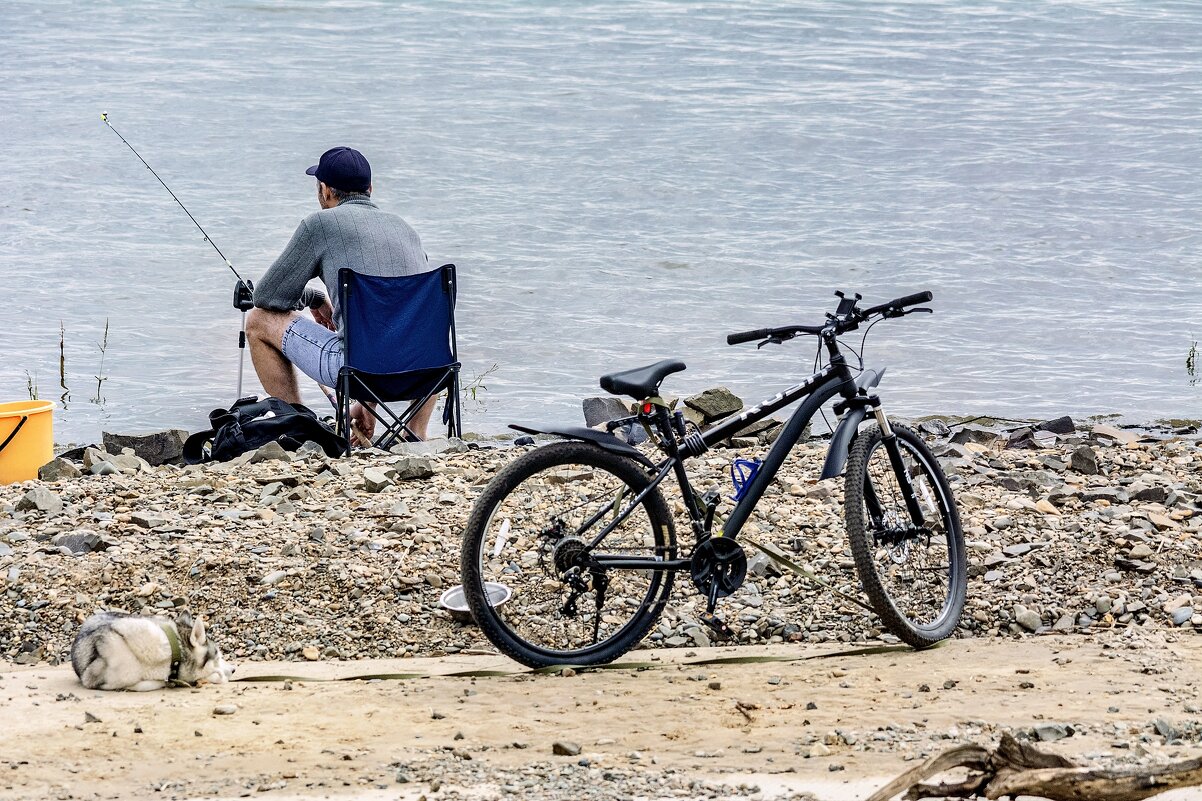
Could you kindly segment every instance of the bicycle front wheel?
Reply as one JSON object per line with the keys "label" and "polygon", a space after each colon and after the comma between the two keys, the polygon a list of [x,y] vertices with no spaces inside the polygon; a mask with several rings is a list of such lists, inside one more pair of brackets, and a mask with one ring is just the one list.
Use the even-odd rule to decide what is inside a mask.
{"label": "bicycle front wheel", "polygon": [[[903,641],[919,649],[949,637],[954,632],[964,608],[967,584],[965,547],[958,514],[948,482],[932,453],[917,433],[902,425],[893,425],[901,470],[899,474],[879,426],[873,423],[858,434],[848,458],[845,491],[846,526],[858,574],[872,604],[888,629]],[[907,484],[922,520],[915,520],[907,501]]]}
{"label": "bicycle front wheel", "polygon": [[[550,444],[520,456],[493,479],[475,504],[466,529],[461,556],[462,585],[475,620],[492,643],[506,655],[533,668],[558,664],[587,665],[608,663],[638,644],[658,618],[670,594],[673,573],[654,567],[655,562],[676,557],[674,522],[657,488],[636,504],[632,502],[651,480],[636,462],[587,443],[571,441]],[[495,608],[488,596],[489,584],[503,584],[510,592],[509,599]],[[635,566],[623,566],[623,561],[638,560]],[[594,540],[609,528],[599,543]]]}

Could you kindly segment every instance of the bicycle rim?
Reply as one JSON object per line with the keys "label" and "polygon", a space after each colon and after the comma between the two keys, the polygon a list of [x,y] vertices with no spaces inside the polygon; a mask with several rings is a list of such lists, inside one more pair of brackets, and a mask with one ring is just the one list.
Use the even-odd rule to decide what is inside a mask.
{"label": "bicycle rim", "polygon": [[[661,612],[671,584],[670,574],[662,570],[585,567],[589,553],[598,559],[615,556],[663,559],[673,556],[671,524],[661,497],[655,492],[631,509],[631,503],[648,480],[635,464],[589,445],[562,442],[529,454],[530,462],[517,464],[484,493],[470,533],[463,558],[474,560],[475,570],[465,572],[465,589],[477,599],[472,609],[485,632],[503,651],[529,665],[592,664],[609,662],[639,642]],[[497,608],[482,604],[488,585],[498,583],[510,591],[509,599]],[[595,549],[588,550],[594,538],[628,508],[630,513],[610,531]]]}

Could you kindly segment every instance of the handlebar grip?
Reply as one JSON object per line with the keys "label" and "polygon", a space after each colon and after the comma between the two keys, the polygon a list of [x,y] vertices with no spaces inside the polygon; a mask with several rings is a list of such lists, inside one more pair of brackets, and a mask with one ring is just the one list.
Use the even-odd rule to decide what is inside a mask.
{"label": "handlebar grip", "polygon": [[929,290],[894,299],[885,303],[872,307],[864,311],[863,314],[869,315],[881,312],[890,309],[899,309],[921,303],[928,302],[933,299],[933,295]]}
{"label": "handlebar grip", "polygon": [[930,290],[912,294],[892,301],[890,305],[897,307],[906,307],[931,301],[934,297]]}
{"label": "handlebar grip", "polygon": [[733,345],[765,338],[771,335],[774,329],[768,328],[759,329],[731,334],[727,335],[727,345]]}

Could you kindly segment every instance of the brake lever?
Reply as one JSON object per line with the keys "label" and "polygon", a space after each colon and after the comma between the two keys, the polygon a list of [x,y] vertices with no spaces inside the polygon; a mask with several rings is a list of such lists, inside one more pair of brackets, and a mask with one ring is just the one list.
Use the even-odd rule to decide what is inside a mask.
{"label": "brake lever", "polygon": [[757,346],[757,350],[768,344],[782,344],[786,341],[796,337],[798,334],[792,334],[784,336],[778,334],[770,337],[761,342]]}
{"label": "brake lever", "polygon": [[919,313],[919,312],[926,313],[933,313],[933,309],[924,307],[914,308],[908,310],[904,312],[904,314]]}

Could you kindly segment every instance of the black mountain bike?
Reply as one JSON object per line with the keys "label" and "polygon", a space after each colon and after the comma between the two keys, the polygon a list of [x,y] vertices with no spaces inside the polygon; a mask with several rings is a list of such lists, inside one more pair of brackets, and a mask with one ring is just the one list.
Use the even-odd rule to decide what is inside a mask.
{"label": "black mountain bike", "polygon": [[[857,571],[872,606],[890,631],[912,647],[926,647],[950,636],[959,622],[966,596],[966,555],[958,514],[949,484],[932,453],[915,431],[890,423],[874,390],[884,373],[848,364],[837,338],[865,323],[931,309],[908,308],[933,298],[926,291],[860,310],[861,295],[841,298],[837,309],[822,326],[793,325],[728,335],[728,343],[782,343],[801,334],[817,336],[827,364],[807,380],[703,432],[658,397],[663,378],[686,368],[680,361],[666,361],[600,378],[602,389],[641,401],[637,415],[610,423],[608,432],[584,428],[511,428],[566,438],[524,453],[496,475],[477,500],[467,524],[461,555],[462,582],[473,616],[491,642],[505,654],[529,666],[602,664],[613,660],[639,643],[663,612],[677,573],[687,573],[708,604],[703,620],[723,638],[733,633],[714,613],[718,600],[738,590],[747,575],[747,557],[736,537],[813,415],[829,400],[841,396],[833,410],[841,417],[830,441],[821,479],[845,475],[845,521]],[[737,503],[716,531],[714,523],[721,492],[715,488],[699,494],[691,485],[683,464],[778,410],[803,398],[762,462],[739,461]],[[677,542],[674,519],[658,487],[670,474],[677,480],[692,528],[693,547],[682,549]],[[641,424],[664,455],[657,463],[612,432]],[[512,591],[505,603],[495,604],[495,583]],[[870,413],[876,422],[860,426]]]}

